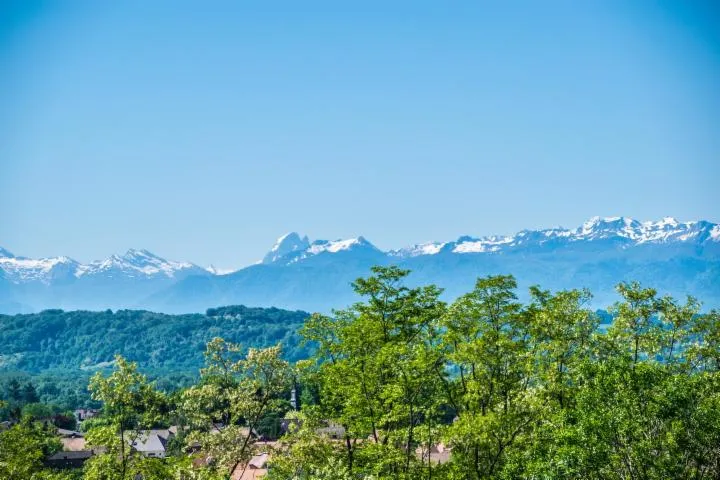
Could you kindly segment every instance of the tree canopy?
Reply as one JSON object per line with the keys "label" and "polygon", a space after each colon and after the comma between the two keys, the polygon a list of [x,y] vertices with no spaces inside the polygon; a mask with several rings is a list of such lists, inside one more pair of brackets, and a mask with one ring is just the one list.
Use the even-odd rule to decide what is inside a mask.
{"label": "tree canopy", "polygon": [[[278,345],[250,349],[218,336],[207,341],[200,377],[191,385],[168,393],[139,371],[138,364],[117,356],[110,371],[96,373],[90,382],[91,395],[102,407],[101,417],[86,424],[88,441],[102,449],[84,465],[83,476],[88,479],[228,478],[246,471],[254,455],[269,453],[267,480],[324,479],[658,479],[677,478],[711,479],[720,477],[720,316],[719,312],[701,313],[700,303],[692,297],[679,301],[636,283],[618,284],[619,301],[610,308],[613,320],[609,325],[588,307],[592,295],[585,289],[553,292],[532,286],[528,302],[519,302],[516,281],[511,275],[480,277],[472,290],[449,304],[440,300],[441,291],[437,286],[407,287],[407,271],[396,267],[375,267],[371,275],[353,283],[361,301],[329,315],[313,314],[298,333],[313,352],[306,360],[290,361]],[[21,422],[0,434],[0,445],[28,435],[33,450],[8,449],[0,468],[21,464],[38,474],[64,475],[43,469],[38,460],[54,448],[31,417],[32,407]],[[129,448],[137,432],[175,424],[178,433],[165,458],[149,458]],[[12,401],[36,399],[32,389],[18,382],[7,388]],[[290,399],[301,401],[295,410]]]}

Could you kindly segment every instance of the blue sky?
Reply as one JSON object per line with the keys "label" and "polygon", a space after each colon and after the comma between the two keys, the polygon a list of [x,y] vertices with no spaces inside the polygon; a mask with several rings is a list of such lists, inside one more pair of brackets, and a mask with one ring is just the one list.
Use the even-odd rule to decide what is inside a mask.
{"label": "blue sky", "polygon": [[83,262],[132,248],[147,248],[166,257],[235,268],[260,259],[278,236],[292,229],[319,239],[363,235],[381,248],[474,235],[511,233],[524,228],[574,226],[593,215],[720,220],[720,16],[713,2],[586,1],[498,2],[32,2],[2,2],[0,17],[0,245],[25,256],[69,255]]}

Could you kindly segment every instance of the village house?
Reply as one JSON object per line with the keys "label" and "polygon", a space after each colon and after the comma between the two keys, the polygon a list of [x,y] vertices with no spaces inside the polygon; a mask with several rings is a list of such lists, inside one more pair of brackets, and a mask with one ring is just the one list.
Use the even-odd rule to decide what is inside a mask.
{"label": "village house", "polygon": [[344,427],[340,424],[331,420],[327,420],[322,427],[316,429],[316,433],[321,436],[336,440],[344,438],[346,431]]}
{"label": "village house", "polygon": [[267,474],[267,465],[269,458],[269,454],[265,452],[253,456],[246,465],[238,465],[233,472],[231,476],[231,480],[253,480],[262,477]]}
{"label": "village house", "polygon": [[57,435],[61,438],[80,438],[84,436],[81,432],[67,429],[59,428],[57,428]]}
{"label": "village house", "polygon": [[85,450],[85,441],[84,436],[81,432],[59,428],[57,430],[57,435],[63,445],[63,451],[68,452],[74,452],[81,451]]}
{"label": "village house", "polygon": [[[322,425],[315,430],[318,435],[337,440],[345,438],[345,428],[340,424],[331,420],[323,420]],[[285,418],[280,420],[280,431],[281,435],[285,435],[294,429],[299,428],[301,424],[299,420],[295,418],[289,419]]]}
{"label": "village house", "polygon": [[439,444],[432,445],[428,452],[427,446],[421,446],[416,449],[416,456],[421,462],[426,463],[429,461],[434,464],[442,464],[448,462],[450,459],[451,453],[451,449],[442,443],[437,443]]}
{"label": "village house", "polygon": [[81,422],[88,419],[96,417],[101,411],[97,409],[86,409],[82,408],[74,410],[74,415],[77,421]]}
{"label": "village house", "polygon": [[87,460],[93,456],[93,452],[88,450],[84,450],[80,451],[61,451],[47,458],[45,462],[46,465],[51,468],[62,469],[81,468]]}
{"label": "village house", "polygon": [[145,430],[137,432],[125,432],[124,435],[130,445],[133,449],[147,457],[164,458],[166,455],[169,441],[175,436],[175,430],[167,429],[154,429],[150,430]]}

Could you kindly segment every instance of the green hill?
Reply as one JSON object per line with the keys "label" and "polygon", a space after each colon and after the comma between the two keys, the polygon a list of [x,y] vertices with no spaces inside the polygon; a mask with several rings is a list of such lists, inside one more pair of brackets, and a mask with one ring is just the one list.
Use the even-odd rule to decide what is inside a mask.
{"label": "green hill", "polygon": [[296,332],[308,316],[306,312],[281,310],[276,308],[251,308],[243,306],[230,306],[210,309],[204,314],[171,315],[137,310],[102,311],[104,312],[48,310],[35,314],[0,315],[0,371],[22,371],[35,374],[47,371],[63,371],[67,373],[85,373],[110,366],[116,353],[137,362],[143,370],[150,372],[196,372],[203,364],[203,351],[208,340],[219,336],[247,347],[260,347],[282,343],[285,357],[291,361],[307,357],[310,353],[307,347],[300,346]]}

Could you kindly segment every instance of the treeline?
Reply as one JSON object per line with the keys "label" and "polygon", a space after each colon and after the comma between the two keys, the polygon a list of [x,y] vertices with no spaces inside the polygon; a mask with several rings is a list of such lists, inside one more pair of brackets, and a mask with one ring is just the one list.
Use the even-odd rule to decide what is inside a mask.
{"label": "treeline", "polygon": [[[3,382],[0,386],[0,421],[7,421],[13,419],[17,419],[27,416],[37,419],[48,419],[57,427],[71,429],[75,428],[76,421],[71,407],[66,404],[43,400],[38,389],[32,381],[28,380],[21,382],[18,377],[13,376]],[[45,389],[47,385],[43,383],[41,388]]]}
{"label": "treeline", "polygon": [[[89,460],[82,471],[85,479],[223,478],[246,469],[251,455],[262,452],[270,453],[268,479],[657,479],[678,478],[711,479],[720,477],[720,313],[702,313],[696,299],[677,300],[630,282],[617,286],[621,300],[611,308],[613,324],[601,329],[599,316],[589,308],[590,293],[579,290],[552,292],[532,287],[529,302],[519,303],[513,276],[494,276],[478,279],[475,289],[448,305],[440,300],[438,287],[407,288],[403,283],[408,272],[394,267],[377,267],[371,276],[353,284],[363,301],[329,316],[314,314],[301,329],[303,340],[318,346],[310,358],[293,364],[282,358],[279,346],[245,352],[237,345],[218,338],[208,343],[201,377],[197,384],[169,395],[162,392],[137,371],[137,366],[118,357],[112,375],[97,374],[90,383],[93,398],[103,404],[103,416],[90,427],[87,440],[105,451]],[[147,458],[127,448],[120,433],[170,424],[179,425],[177,452],[165,459]],[[288,429],[274,446],[260,441],[252,432],[273,430],[266,427],[282,417]],[[299,390],[300,410],[290,409],[291,388]],[[13,458],[0,450],[0,466],[12,464]],[[56,474],[36,465],[35,475]]]}

